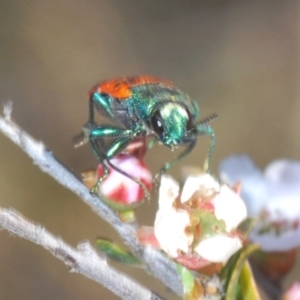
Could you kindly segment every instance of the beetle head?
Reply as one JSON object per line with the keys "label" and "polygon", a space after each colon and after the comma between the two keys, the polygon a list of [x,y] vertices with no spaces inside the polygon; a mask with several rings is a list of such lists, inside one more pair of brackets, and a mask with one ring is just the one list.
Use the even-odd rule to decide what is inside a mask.
{"label": "beetle head", "polygon": [[151,125],[152,129],[162,143],[169,147],[173,148],[182,144],[186,142],[190,142],[193,138],[190,134],[190,130],[193,126],[193,120],[191,115],[184,105],[179,103],[171,102],[167,102],[156,109],[153,114],[151,118]]}

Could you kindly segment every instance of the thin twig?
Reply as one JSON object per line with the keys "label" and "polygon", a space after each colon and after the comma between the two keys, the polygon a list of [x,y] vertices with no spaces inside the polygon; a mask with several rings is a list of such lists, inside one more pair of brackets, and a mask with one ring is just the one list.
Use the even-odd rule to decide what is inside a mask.
{"label": "thin twig", "polygon": [[129,246],[134,254],[145,263],[146,267],[151,274],[160,280],[171,290],[178,295],[182,297],[182,286],[175,268],[175,264],[164,255],[158,251],[150,247],[144,247],[140,245],[135,235],[136,229],[133,225],[122,223],[117,215],[96,196],[92,196],[87,188],[68,170],[59,162],[55,159],[51,152],[47,151],[42,143],[37,141],[19,127],[16,123],[11,120],[11,104],[7,104],[4,108],[4,118],[0,117],[0,130],[26,153],[31,157],[36,165],[43,171],[51,176],[64,186],[69,189],[77,195],[87,204],[104,220],[113,226],[123,239]]}
{"label": "thin twig", "polygon": [[61,260],[67,265],[71,267],[71,272],[80,273],[93,280],[100,283],[114,293],[123,299],[150,300],[160,300],[160,298],[130,278],[108,265],[105,259],[101,258],[88,242],[79,245],[77,249],[74,248],[65,243],[62,239],[56,237],[46,230],[46,229],[27,220],[14,210],[10,209],[4,209],[0,208],[0,227],[5,229],[21,237],[40,245],[49,251],[57,258]]}

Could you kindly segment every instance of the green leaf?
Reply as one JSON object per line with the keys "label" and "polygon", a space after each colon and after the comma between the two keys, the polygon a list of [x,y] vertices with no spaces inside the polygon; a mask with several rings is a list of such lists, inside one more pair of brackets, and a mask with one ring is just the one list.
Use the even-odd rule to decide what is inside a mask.
{"label": "green leaf", "polygon": [[226,294],[225,300],[237,300],[241,299],[248,300],[260,300],[257,290],[252,274],[251,270],[248,264],[247,259],[253,252],[259,249],[259,245],[255,244],[250,244],[239,251],[233,256],[222,270],[220,275],[224,280],[224,286]]}
{"label": "green leaf", "polygon": [[107,205],[111,208],[116,211],[126,211],[133,210],[141,205],[144,201],[144,199],[140,201],[134,202],[130,204],[128,204],[116,201],[109,198],[101,194],[99,194],[99,198]]}
{"label": "green leaf", "polygon": [[184,295],[191,294],[192,294],[195,284],[195,279],[193,274],[191,271],[179,264],[176,264],[176,268],[179,275],[181,279],[181,281],[183,285],[183,291]]}
{"label": "green leaf", "polygon": [[136,214],[135,210],[129,210],[125,211],[119,211],[117,212],[121,221],[125,223],[127,223],[134,222],[136,219]]}
{"label": "green leaf", "polygon": [[110,241],[103,239],[97,239],[96,243],[99,250],[105,254],[106,256],[115,261],[125,264],[137,267],[141,267],[142,263],[134,256],[123,249],[119,246]]}
{"label": "green leaf", "polygon": [[203,294],[203,288],[200,282],[197,281],[193,272],[189,270],[183,266],[179,264],[176,264],[176,268],[181,280],[183,288],[184,300],[189,300],[200,299]]}
{"label": "green leaf", "polygon": [[251,268],[248,261],[246,261],[241,271],[241,272],[238,285],[239,287],[237,292],[238,294],[236,298],[236,299],[253,300],[259,300],[260,296],[253,276]]}

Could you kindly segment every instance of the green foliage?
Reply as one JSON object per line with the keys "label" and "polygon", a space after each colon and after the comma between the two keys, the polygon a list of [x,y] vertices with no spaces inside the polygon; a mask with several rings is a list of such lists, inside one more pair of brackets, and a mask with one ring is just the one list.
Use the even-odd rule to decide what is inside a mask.
{"label": "green foliage", "polygon": [[194,275],[191,271],[179,264],[176,264],[176,268],[179,275],[181,279],[181,281],[183,285],[183,291],[184,295],[191,295],[193,292],[195,285],[195,279]]}
{"label": "green foliage", "polygon": [[142,263],[134,256],[123,249],[119,246],[107,240],[101,239],[97,239],[96,244],[97,244],[97,248],[108,257],[114,261],[115,261],[132,266],[138,267],[142,266]]}
{"label": "green foliage", "polygon": [[247,259],[253,252],[259,249],[259,246],[255,244],[250,244],[239,251],[230,259],[226,266],[222,269],[221,273],[221,277],[224,281],[224,287],[226,295],[224,300],[241,300],[239,299],[248,300],[260,300],[256,285],[249,265]]}

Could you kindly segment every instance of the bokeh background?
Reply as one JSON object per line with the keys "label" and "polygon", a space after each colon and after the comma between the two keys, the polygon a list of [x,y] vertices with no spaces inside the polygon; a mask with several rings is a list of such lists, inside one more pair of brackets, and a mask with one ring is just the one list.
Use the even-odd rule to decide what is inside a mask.
{"label": "bokeh background", "polygon": [[[206,1],[154,0],[150,1],[130,0],[43,1],[35,0],[0,0],[0,104],[13,100],[13,118],[27,131],[38,140],[42,140],[58,159],[79,176],[82,171],[96,166],[97,162],[88,146],[74,150],[72,137],[79,133],[88,116],[87,91],[98,81],[117,76],[141,74],[151,74],[170,79],[200,102],[202,117],[217,111],[220,117],[212,125],[217,135],[217,145],[213,160],[212,169],[216,174],[218,164],[221,159],[233,153],[247,153],[263,168],[274,159],[283,157],[299,159],[300,139],[300,1]],[[119,242],[120,238],[79,199],[37,168],[27,156],[0,133],[0,207],[13,207],[29,218],[42,225],[74,246],[85,239],[94,242],[97,236],[108,236]],[[0,299],[118,299],[114,295],[97,284],[77,274],[69,273],[68,268],[40,247],[0,231]],[[202,166],[208,146],[208,138],[200,138],[195,151],[171,173],[179,179],[180,167],[186,165]],[[170,155],[170,150],[159,147],[148,153],[147,161],[155,173]],[[130,271],[131,275],[145,283],[166,298],[173,299],[171,294],[155,280],[139,271]],[[138,209],[144,224],[151,225],[156,207],[155,193],[152,202]],[[287,279],[287,283],[297,276],[296,268]]]}

